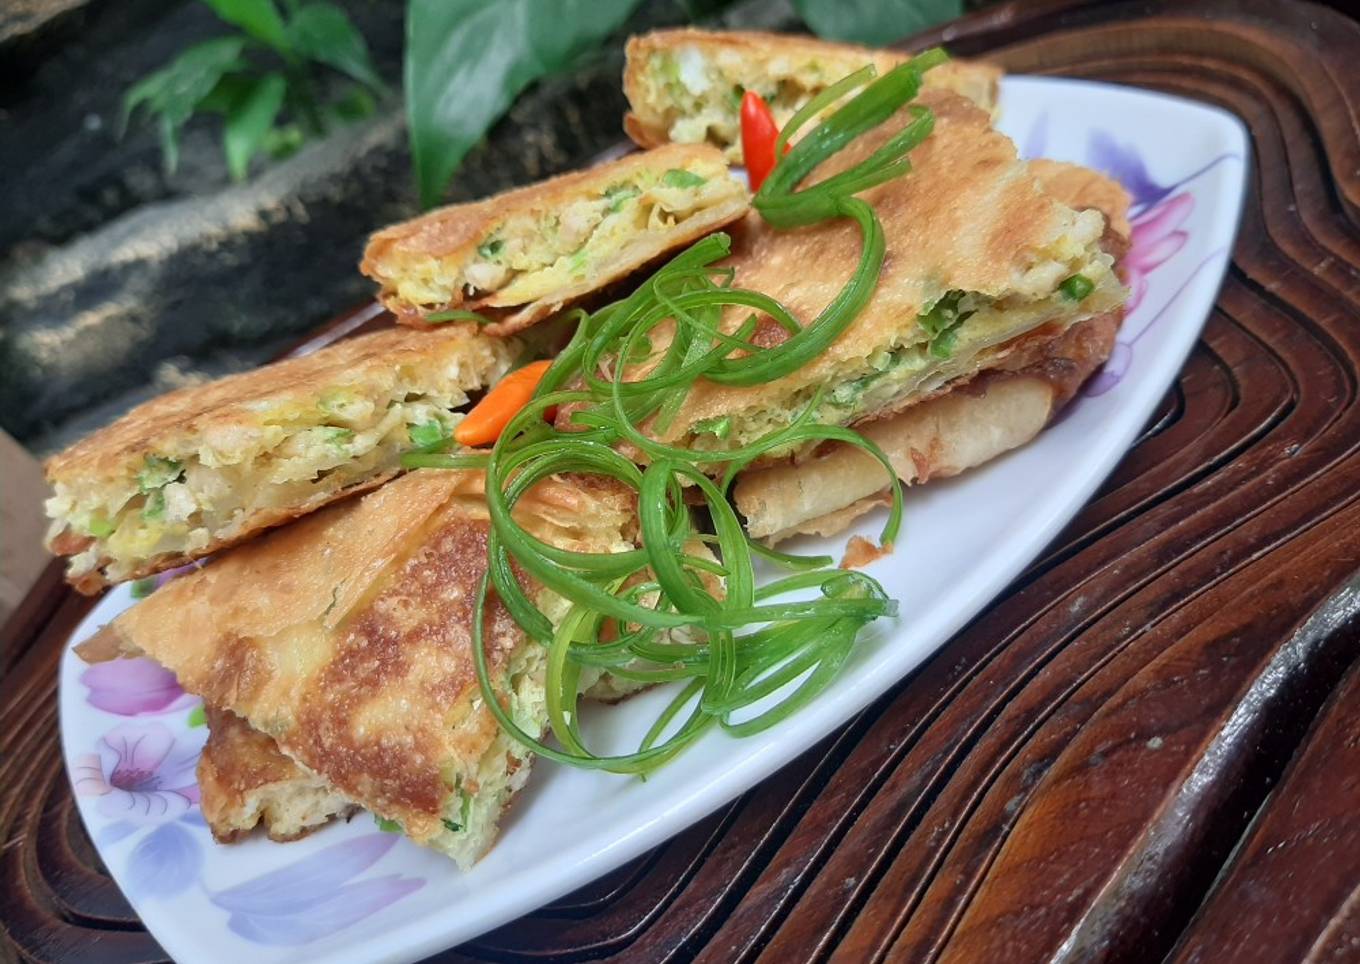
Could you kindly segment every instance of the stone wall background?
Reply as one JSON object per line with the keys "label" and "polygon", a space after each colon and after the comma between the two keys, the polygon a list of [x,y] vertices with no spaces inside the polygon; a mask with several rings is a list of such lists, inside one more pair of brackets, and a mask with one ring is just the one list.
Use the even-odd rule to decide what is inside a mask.
{"label": "stone wall background", "polygon": [[[373,289],[355,268],[365,239],[373,229],[417,212],[399,95],[403,0],[339,0],[362,31],[392,94],[372,119],[355,124],[234,186],[221,158],[216,119],[189,123],[183,134],[180,167],[167,177],[151,125],[134,125],[121,141],[114,133],[124,90],[189,45],[228,31],[206,6],[193,0],[6,0],[0,11],[0,427],[41,456],[112,420],[132,405],[168,389],[258,365],[325,321],[366,301]],[[622,41],[629,32],[688,22],[693,0],[648,0],[617,38],[567,76],[550,79],[532,88],[469,156],[450,190],[450,200],[467,200],[579,166],[620,142]],[[787,30],[801,27],[788,0],[746,0],[729,7],[714,25]]]}

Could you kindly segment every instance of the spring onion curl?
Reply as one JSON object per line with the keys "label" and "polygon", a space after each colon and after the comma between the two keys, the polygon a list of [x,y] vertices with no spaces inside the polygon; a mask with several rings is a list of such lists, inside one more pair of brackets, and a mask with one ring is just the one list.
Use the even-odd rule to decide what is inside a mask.
{"label": "spring onion curl", "polygon": [[[743,387],[768,383],[794,372],[825,351],[857,318],[875,291],[886,253],[882,226],[871,206],[855,194],[909,171],[908,152],[929,135],[934,120],[928,108],[909,104],[919,91],[923,72],[946,58],[931,50],[879,77],[868,67],[829,87],[795,114],[780,136],[780,147],[815,118],[824,118],[781,157],[754,200],[754,207],[775,230],[844,217],[859,227],[862,241],[858,266],[829,306],[805,324],[768,295],[733,286],[734,272],[720,263],[731,251],[726,234],[709,235],[678,255],[627,297],[589,314],[579,311],[575,333],[543,376],[530,402],[513,416],[490,452],[450,454],[451,440],[427,445],[403,457],[405,467],[484,468],[490,525],[487,567],[474,609],[473,654],[484,703],[511,737],[545,758],[580,767],[645,776],[715,726],[737,736],[758,732],[794,714],[830,684],[850,657],[861,630],[898,609],[878,582],[861,572],[838,570],[829,556],[799,557],[751,541],[728,497],[736,473],[755,461],[834,442],[859,447],[882,465],[890,481],[893,507],[880,538],[885,545],[897,539],[902,509],[901,486],[885,453],[848,426],[818,423],[821,391],[787,425],[745,445],[714,452],[660,442],[697,380]],[[640,547],[614,553],[565,551],[527,531],[516,519],[516,506],[540,482],[565,473],[613,480],[636,495]],[[527,635],[545,647],[548,724],[556,745],[522,728],[496,694],[512,682],[492,679],[484,648],[484,611],[493,596]],[[601,755],[590,749],[579,723],[579,694],[602,673],[641,683],[673,681],[683,684],[632,753]],[[798,186],[830,156],[905,109],[908,120],[861,163],[803,189]],[[568,607],[550,620],[531,596],[531,584],[558,595]],[[782,328],[786,337],[772,348],[753,343],[759,316]],[[786,573],[758,587],[754,574],[757,559]],[[696,501],[710,522],[707,532],[696,524]]]}

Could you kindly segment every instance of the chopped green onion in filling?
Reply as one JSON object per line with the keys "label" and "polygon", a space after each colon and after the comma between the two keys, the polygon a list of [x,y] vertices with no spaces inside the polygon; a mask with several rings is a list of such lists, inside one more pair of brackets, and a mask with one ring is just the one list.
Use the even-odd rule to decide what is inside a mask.
{"label": "chopped green onion in filling", "polygon": [[457,309],[451,309],[446,311],[436,312],[422,316],[422,320],[428,323],[439,323],[459,321],[471,321],[479,325],[487,325],[493,323],[494,319],[473,311]]}
{"label": "chopped green onion in filling", "polygon": [[150,492],[147,496],[141,512],[143,518],[147,520],[156,521],[164,518],[166,503],[164,490],[159,488]]}
{"label": "chopped green onion in filling", "polygon": [[139,600],[146,598],[156,589],[156,577],[152,576],[136,580],[131,584],[130,593],[134,599]]}
{"label": "chopped green onion in filling", "polygon": [[477,252],[480,257],[484,259],[490,259],[501,253],[504,247],[504,243],[503,239],[493,238],[484,242],[477,247]]}
{"label": "chopped green onion in filling", "polygon": [[703,420],[695,424],[694,429],[696,433],[710,434],[720,439],[726,439],[730,434],[732,426],[732,420],[730,416],[724,416],[711,419]]}
{"label": "chopped green onion in filling", "polygon": [[343,450],[353,442],[355,434],[352,429],[330,426],[326,426],[324,432],[324,439],[327,444],[338,450]]}
{"label": "chopped green onion in filling", "polygon": [[630,200],[640,195],[640,190],[632,184],[623,183],[611,186],[604,192],[605,199],[609,201],[608,209],[609,213],[617,213]]}
{"label": "chopped green onion in filling", "polygon": [[1079,301],[1084,299],[1094,291],[1095,285],[1091,280],[1082,274],[1075,274],[1064,280],[1059,286],[1059,291],[1070,300]]}
{"label": "chopped green onion in filling", "polygon": [[930,353],[937,358],[946,359],[952,355],[957,340],[958,330],[964,321],[974,313],[969,310],[961,310],[960,303],[967,293],[960,291],[951,291],[941,298],[927,311],[918,316],[918,323],[930,337],[929,348]]}
{"label": "chopped green onion in filling", "polygon": [[706,178],[692,172],[681,169],[669,169],[662,176],[661,180],[662,184],[669,187],[686,188],[692,188],[701,186],[707,182]]}
{"label": "chopped green onion in filling", "polygon": [[144,460],[144,468],[137,474],[137,482],[139,491],[145,494],[163,487],[171,482],[178,481],[182,476],[182,464],[175,460],[155,455],[147,455]]}
{"label": "chopped green onion in filling", "polygon": [[391,833],[404,833],[401,824],[397,821],[386,819],[375,814],[373,815],[375,823],[382,832]]}
{"label": "chopped green onion in filling", "polygon": [[112,535],[116,528],[115,522],[101,514],[92,514],[85,519],[84,528],[87,534],[99,539],[103,539]]}
{"label": "chopped green onion in filling", "polygon": [[409,427],[409,434],[411,442],[415,445],[422,448],[436,445],[448,438],[449,434],[443,425],[437,421],[431,421]]}

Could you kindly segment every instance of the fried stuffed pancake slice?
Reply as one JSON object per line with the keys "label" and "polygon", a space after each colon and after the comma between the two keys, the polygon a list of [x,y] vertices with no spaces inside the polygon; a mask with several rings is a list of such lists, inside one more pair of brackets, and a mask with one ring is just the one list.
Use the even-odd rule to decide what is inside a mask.
{"label": "fried stuffed pancake slice", "polygon": [[337,817],[347,816],[356,806],[325,779],[282,753],[273,739],[251,727],[246,721],[227,710],[204,706],[209,734],[197,766],[201,813],[218,843],[235,842],[262,823],[270,839],[281,842],[297,839]]}
{"label": "fried stuffed pancake slice", "polygon": [[[766,100],[781,128],[812,97],[850,73],[872,63],[880,75],[909,59],[910,54],[821,41],[810,38],[755,32],[717,32],[678,28],[632,37],[627,44],[624,88],[631,110],[625,118],[625,129],[634,141],[645,148],[667,143],[708,143],[724,151],[730,161],[741,163],[740,106],[744,91],[754,90]],[[990,113],[995,107],[1001,69],[981,62],[951,61],[926,73],[924,85],[956,91]]]}
{"label": "fried stuffed pancake slice", "polygon": [[[298,839],[336,818],[349,817],[358,807],[324,778],[281,752],[276,741],[231,712],[205,706],[208,735],[197,769],[201,811],[217,843],[232,843],[244,838],[259,825],[276,843]],[[613,703],[631,695],[648,685],[604,673],[584,694],[588,698]]]}
{"label": "fried stuffed pancake slice", "polygon": [[[244,719],[308,771],[322,777],[344,798],[400,825],[405,834],[468,867],[492,845],[501,813],[528,776],[529,754],[504,733],[481,699],[472,652],[473,603],[485,568],[489,525],[479,473],[420,470],[223,554],[199,572],[176,579],[119,617],[89,642],[82,655],[109,650],[145,654],[173,672],[186,690]],[[565,549],[603,553],[631,548],[636,506],[618,489],[549,480],[529,494],[518,510],[524,526],[537,536]],[[485,653],[498,699],[524,731],[539,734],[545,725],[544,646],[527,638],[493,596],[485,615]],[[560,619],[566,608],[562,599],[526,581],[531,596],[550,619]]]}
{"label": "fried stuffed pancake slice", "polygon": [[[1117,309],[1073,326],[1056,339],[1030,338],[1020,339],[999,366],[971,380],[951,382],[934,395],[897,413],[857,426],[886,452],[899,478],[910,484],[955,475],[1029,441],[1041,431],[1112,351],[1123,309]],[[796,534],[834,535],[883,501],[887,493],[879,464],[860,449],[839,444],[823,447],[808,461],[745,472],[735,484],[734,496],[753,536],[776,542]],[[1079,211],[1091,209],[1101,212],[1108,226],[1100,244],[1112,256],[1121,257],[1129,244],[1129,195],[1117,182],[1078,165],[1037,160],[1029,166],[1050,195]]]}
{"label": "fried stuffed pancake slice", "polygon": [[496,320],[484,330],[497,335],[520,329],[741,217],[749,208],[749,192],[729,171],[721,152],[703,145],[671,145],[509,192],[475,203],[449,206],[382,231],[371,237],[360,269],[381,285],[381,299],[404,323],[420,325],[427,314],[452,309],[489,311]]}
{"label": "fried stuffed pancake slice", "polygon": [[[873,296],[851,325],[820,355],[786,376],[761,385],[740,388],[699,380],[661,440],[708,451],[745,446],[793,421],[822,392],[813,422],[844,425],[906,407],[952,381],[1002,364],[1023,338],[1055,338],[1072,325],[1119,307],[1127,294],[1112,269],[1113,257],[1100,247],[1106,221],[1098,209],[1076,210],[1051,195],[1008,138],[991,128],[987,114],[949,91],[925,91],[919,99],[935,112],[934,132],[911,154],[912,172],[862,193],[883,223],[887,254]],[[844,218],[801,229],[774,231],[753,214],[744,221],[726,265],[735,271],[734,285],[776,297],[804,324],[811,324],[855,272],[862,246],[857,225]],[[830,158],[813,176],[818,181],[863,159],[907,122],[899,115]],[[1078,274],[1089,282],[1092,290],[1081,299],[1068,296],[1061,284]],[[768,347],[788,336],[771,322],[756,333],[756,342]],[[748,312],[728,309],[723,323],[733,331]]]}
{"label": "fried stuffed pancake slice", "polygon": [[117,421],[47,461],[45,474],[55,493],[45,506],[52,521],[47,545],[55,554],[70,556],[66,577],[83,593],[167,569],[215,552],[351,493],[378,485],[398,472],[400,454],[412,446],[412,429],[450,433],[471,393],[492,384],[506,372],[519,352],[518,344],[485,336],[464,325],[426,333],[397,328],[347,339],[307,355],[167,394],[138,406]]}
{"label": "fried stuffed pancake slice", "polygon": [[[1040,344],[1033,359],[1012,358],[1011,367],[987,371],[968,383],[892,415],[856,428],[885,452],[900,480],[911,485],[959,474],[1032,440],[1111,353],[1121,314],[1117,310],[1076,325],[1055,341]],[[861,449],[834,442],[798,464],[785,464],[743,473],[734,486],[734,502],[746,518],[749,534],[774,544],[796,534],[837,535],[859,516],[884,503],[887,490],[882,465]]]}

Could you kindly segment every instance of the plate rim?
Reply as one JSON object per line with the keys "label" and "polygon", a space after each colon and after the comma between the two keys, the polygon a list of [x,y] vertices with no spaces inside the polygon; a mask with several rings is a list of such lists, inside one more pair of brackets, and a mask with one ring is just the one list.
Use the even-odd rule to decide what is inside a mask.
{"label": "plate rim", "polygon": [[[1153,378],[1159,387],[1116,441],[1108,438],[1079,479],[1068,480],[1070,494],[1054,503],[1054,511],[1030,523],[1036,534],[1008,540],[1011,558],[991,568],[979,605],[949,608],[935,639],[918,662],[872,687],[868,695],[823,693],[816,703],[784,723],[802,725],[791,730],[781,725],[782,740],[768,742],[742,768],[720,768],[682,799],[655,811],[630,831],[583,855],[569,847],[534,869],[524,887],[511,889],[507,880],[500,883],[510,894],[469,928],[456,926],[459,915],[393,921],[393,927],[359,931],[338,943],[293,949],[317,951],[310,959],[338,962],[414,960],[478,937],[596,879],[695,824],[777,771],[872,703],[947,645],[962,627],[983,613],[1001,593],[1044,549],[1099,488],[1131,448],[1162,395],[1173,385],[1203,330],[1231,264],[1231,252],[1240,229],[1252,164],[1251,140],[1242,119],[1221,107],[1158,91],[1078,78],[1006,75],[1002,86],[1023,90],[1078,86],[1099,95],[1147,100],[1198,114],[1218,128],[1221,137],[1242,159],[1227,202],[1234,218],[1224,237],[1225,254],[1211,295],[1195,326],[1187,326],[1172,354]],[[87,804],[74,794],[73,754],[70,747],[67,700],[83,699],[83,694],[67,694],[66,669],[73,645],[95,616],[98,604],[66,638],[59,668],[58,708],[62,757],[82,824],[111,876],[152,937],[176,960],[203,959],[203,944],[190,944],[187,934],[176,927],[159,933],[146,918],[147,902],[125,891],[86,816]],[[793,739],[801,730],[816,730],[811,742]],[[889,641],[903,632],[895,627],[884,632]],[[153,910],[152,920],[164,916]]]}

